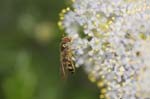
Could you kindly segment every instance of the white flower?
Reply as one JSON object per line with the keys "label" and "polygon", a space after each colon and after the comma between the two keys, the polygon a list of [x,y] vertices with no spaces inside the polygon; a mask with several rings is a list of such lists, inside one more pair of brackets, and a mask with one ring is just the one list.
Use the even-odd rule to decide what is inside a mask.
{"label": "white flower", "polygon": [[[73,52],[74,54],[76,67],[83,66],[89,75],[89,77],[92,81],[96,82],[98,86],[102,92],[101,93],[100,98],[121,99],[145,99],[150,98],[150,88],[149,90],[150,82],[150,77],[148,74],[150,71],[150,11],[150,0],[76,0],[72,6],[72,10],[68,10],[64,15],[61,26],[63,27],[67,35],[73,39],[72,46]],[[106,91],[101,90],[105,89]]]}

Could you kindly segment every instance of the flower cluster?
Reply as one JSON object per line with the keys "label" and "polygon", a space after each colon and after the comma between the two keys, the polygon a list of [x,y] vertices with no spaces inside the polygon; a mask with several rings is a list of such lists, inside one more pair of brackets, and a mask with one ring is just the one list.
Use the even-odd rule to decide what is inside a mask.
{"label": "flower cluster", "polygon": [[75,58],[76,67],[83,66],[83,67],[89,75],[89,79],[97,84],[101,91],[100,98],[111,99],[150,99],[150,79],[149,81],[150,75],[149,76],[150,68],[150,0],[75,0],[70,8],[63,9],[60,15],[61,21],[57,24],[64,29],[66,34],[73,39],[71,47]]}

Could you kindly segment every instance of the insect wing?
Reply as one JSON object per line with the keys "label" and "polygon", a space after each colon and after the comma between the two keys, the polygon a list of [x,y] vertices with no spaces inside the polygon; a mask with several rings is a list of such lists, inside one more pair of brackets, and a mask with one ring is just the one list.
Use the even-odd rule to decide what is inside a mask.
{"label": "insect wing", "polygon": [[64,64],[63,58],[65,57],[62,56],[62,52],[60,57],[61,57],[60,63],[61,62],[60,70],[61,76],[61,77],[63,80],[67,78],[68,74],[67,72],[68,72],[66,69],[65,62]]}

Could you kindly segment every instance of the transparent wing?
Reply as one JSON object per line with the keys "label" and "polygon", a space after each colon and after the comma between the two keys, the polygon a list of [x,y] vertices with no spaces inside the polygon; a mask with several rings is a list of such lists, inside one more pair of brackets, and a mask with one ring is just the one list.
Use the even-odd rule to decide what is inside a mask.
{"label": "transparent wing", "polygon": [[61,54],[61,61],[60,59],[61,63],[60,70],[61,77],[63,80],[67,78],[68,74],[66,68],[65,69],[65,64],[63,63],[62,58],[63,58]]}

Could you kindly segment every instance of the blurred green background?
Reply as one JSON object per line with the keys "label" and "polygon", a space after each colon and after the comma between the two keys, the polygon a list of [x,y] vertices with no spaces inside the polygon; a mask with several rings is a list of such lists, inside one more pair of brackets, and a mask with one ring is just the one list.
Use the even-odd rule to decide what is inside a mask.
{"label": "blurred green background", "polygon": [[65,81],[61,80],[59,68],[60,64],[59,59],[59,43],[61,39],[61,33],[57,26],[57,22],[59,19],[59,13],[63,7],[64,8],[70,4],[70,1],[60,0],[0,0],[0,99],[98,99],[99,95],[99,91],[95,85],[89,82],[85,73],[82,68],[79,68],[76,73]]}

